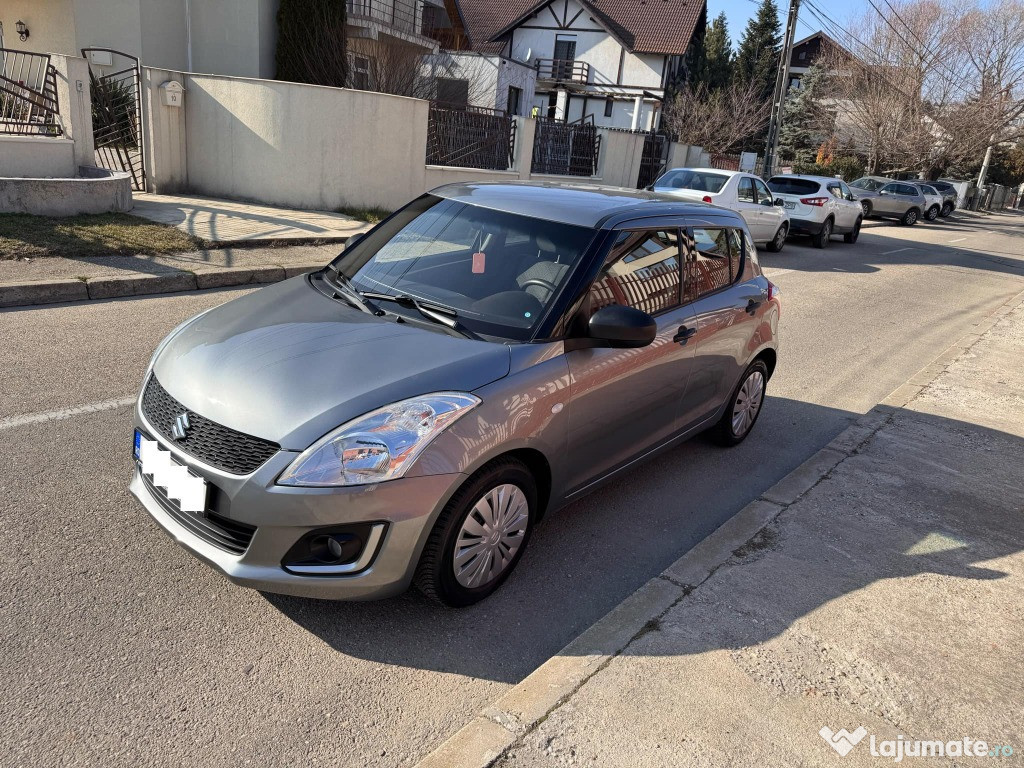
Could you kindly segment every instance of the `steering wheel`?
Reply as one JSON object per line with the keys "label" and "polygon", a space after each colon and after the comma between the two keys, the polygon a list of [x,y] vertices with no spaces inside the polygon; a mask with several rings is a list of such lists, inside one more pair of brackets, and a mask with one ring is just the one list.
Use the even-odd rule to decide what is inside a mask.
{"label": "steering wheel", "polygon": [[524,291],[529,286],[534,285],[541,287],[547,290],[552,294],[557,291],[557,286],[551,282],[540,278],[530,278],[522,283],[521,287]]}

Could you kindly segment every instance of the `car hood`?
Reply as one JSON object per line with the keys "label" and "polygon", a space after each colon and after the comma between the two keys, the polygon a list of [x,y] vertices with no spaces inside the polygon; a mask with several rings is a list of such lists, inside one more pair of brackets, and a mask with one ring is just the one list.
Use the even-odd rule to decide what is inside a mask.
{"label": "car hood", "polygon": [[509,374],[510,352],[508,345],[460,338],[370,315],[319,293],[301,276],[268,287],[225,304],[199,316],[169,339],[154,363],[153,373],[168,393],[193,412],[232,429],[273,441],[290,450],[303,450],[327,432],[360,415],[398,400],[438,391],[472,391]]}

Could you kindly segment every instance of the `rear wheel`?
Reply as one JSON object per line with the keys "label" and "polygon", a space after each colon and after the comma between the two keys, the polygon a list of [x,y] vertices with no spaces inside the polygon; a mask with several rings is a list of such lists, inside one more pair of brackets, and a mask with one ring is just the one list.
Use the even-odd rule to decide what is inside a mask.
{"label": "rear wheel", "polygon": [[737,445],[745,439],[754,426],[762,408],[768,374],[766,364],[761,360],[755,360],[747,369],[731,396],[729,403],[719,422],[711,429],[710,437],[719,444],[727,447]]}
{"label": "rear wheel", "polygon": [[783,249],[788,232],[788,226],[784,223],[779,229],[772,241],[771,241],[766,245],[766,249],[770,252],[778,252]]}
{"label": "rear wheel", "polygon": [[812,242],[815,247],[820,249],[825,248],[829,245],[833,228],[833,222],[831,218],[828,218],[824,223],[820,232],[816,235],[812,236]]}
{"label": "rear wheel", "polygon": [[943,217],[948,217],[952,213],[953,209],[953,204],[947,201],[943,205],[940,214]]}
{"label": "rear wheel", "polygon": [[851,232],[844,234],[844,241],[849,244],[856,243],[858,239],[862,225],[862,219],[858,218],[855,223],[853,230]]}
{"label": "rear wheel", "polygon": [[536,516],[537,496],[536,482],[527,467],[515,458],[496,459],[473,474],[446,505],[428,539],[416,571],[415,584],[429,598],[453,607],[467,606],[486,598],[499,587],[517,565],[527,545]]}
{"label": "rear wheel", "polygon": [[910,226],[916,224],[919,218],[919,212],[916,208],[912,208],[905,213],[900,220],[901,225]]}
{"label": "rear wheel", "polygon": [[926,214],[926,219],[929,221],[935,221],[939,217],[940,213],[940,207],[937,205],[932,205],[928,210]]}

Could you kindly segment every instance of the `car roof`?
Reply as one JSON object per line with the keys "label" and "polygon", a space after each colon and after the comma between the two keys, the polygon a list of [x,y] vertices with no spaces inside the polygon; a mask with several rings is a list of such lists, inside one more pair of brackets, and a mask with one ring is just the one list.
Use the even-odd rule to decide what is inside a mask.
{"label": "car roof", "polygon": [[743,223],[739,215],[728,209],[700,202],[682,200],[643,190],[579,183],[531,182],[479,182],[449,184],[431,190],[430,194],[467,204],[539,219],[592,228],[609,227],[633,218],[694,215],[701,218],[711,215],[733,219],[738,224]]}
{"label": "car roof", "polygon": [[740,175],[754,175],[749,172],[714,168],[704,167],[678,167],[665,170],[663,176],[673,171],[680,171],[685,170],[697,172],[716,174],[728,177]]}
{"label": "car roof", "polygon": [[844,180],[837,177],[829,177],[812,175],[798,174],[775,174],[770,178],[791,178],[804,179],[818,182],[822,184],[839,182]]}

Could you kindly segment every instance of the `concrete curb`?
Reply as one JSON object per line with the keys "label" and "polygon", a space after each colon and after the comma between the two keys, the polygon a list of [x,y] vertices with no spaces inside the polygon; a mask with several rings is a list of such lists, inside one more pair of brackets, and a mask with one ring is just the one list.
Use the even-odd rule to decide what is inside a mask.
{"label": "concrete curb", "polygon": [[157,274],[113,275],[86,279],[65,279],[46,281],[25,281],[0,284],[0,308],[24,307],[85,300],[96,300],[197,290],[255,284],[267,284],[322,268],[323,263],[287,265],[268,265],[253,267],[206,268],[196,271],[172,271]]}
{"label": "concrete curb", "polygon": [[827,445],[727,521],[687,553],[613,609],[419,762],[416,768],[488,768],[555,709],[559,707],[633,641],[654,627],[660,618],[718,570],[777,517],[823,480],[838,464],[857,453],[890,420],[894,413],[915,398],[1004,316],[1024,302],[1024,290],[975,324],[971,332],[965,335],[872,410],[853,423]]}

